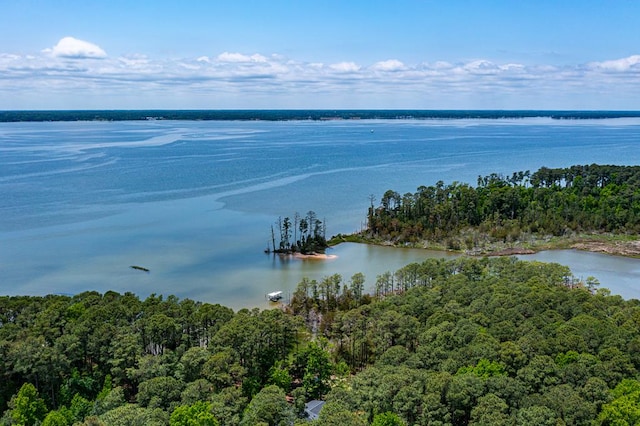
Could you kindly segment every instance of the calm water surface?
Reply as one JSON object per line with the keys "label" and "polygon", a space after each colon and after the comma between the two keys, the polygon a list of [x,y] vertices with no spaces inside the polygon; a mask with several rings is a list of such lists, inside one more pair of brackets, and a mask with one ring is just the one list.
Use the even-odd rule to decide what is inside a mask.
{"label": "calm water surface", "polygon": [[[474,184],[479,175],[589,163],[640,164],[640,121],[632,119],[598,120],[552,120],[543,118],[510,120],[391,120],[263,122],[173,121],[128,122],[0,123],[0,294],[76,293],[87,290],[133,291],[143,297],[152,293],[171,294],[236,307],[268,306],[264,294],[278,289],[290,293],[303,276],[318,279],[338,272],[346,280],[358,271],[364,273],[371,288],[377,275],[441,253],[344,244],[331,250],[338,258],[324,262],[280,259],[262,253],[270,237],[270,226],[279,217],[313,210],[327,223],[329,235],[361,229],[371,193],[379,198],[384,191],[413,192],[419,186],[457,180]],[[537,254],[537,259],[569,264],[577,277],[595,276],[615,293],[640,299],[640,261],[569,251]],[[134,270],[129,265],[149,267],[150,274]]]}

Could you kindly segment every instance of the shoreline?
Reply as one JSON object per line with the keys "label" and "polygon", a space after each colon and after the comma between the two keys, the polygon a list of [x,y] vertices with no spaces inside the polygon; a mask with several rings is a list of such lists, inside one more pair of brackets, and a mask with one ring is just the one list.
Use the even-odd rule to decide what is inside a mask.
{"label": "shoreline", "polygon": [[531,240],[527,242],[520,241],[508,244],[504,243],[490,243],[485,246],[471,249],[454,249],[448,248],[442,243],[426,241],[410,244],[397,244],[391,241],[381,241],[371,240],[359,235],[340,235],[332,238],[332,246],[345,242],[359,243],[398,248],[413,248],[446,252],[477,257],[485,256],[490,257],[534,254],[542,251],[563,250],[569,249],[629,258],[640,259],[640,241],[636,236],[626,235],[615,235],[589,234],[580,236],[543,238]]}
{"label": "shoreline", "polygon": [[609,237],[603,236],[599,237],[603,239],[589,238],[574,238],[560,239],[556,241],[542,242],[540,244],[522,245],[516,245],[513,247],[503,248],[477,254],[471,253],[473,255],[500,256],[519,255],[533,254],[544,251],[562,250],[569,249],[629,258],[640,259],[640,240],[622,240],[618,239],[614,236]]}
{"label": "shoreline", "polygon": [[619,242],[615,241],[611,242],[587,241],[576,243],[571,246],[572,249],[586,251],[630,258],[640,258],[640,240],[635,241]]}
{"label": "shoreline", "polygon": [[317,253],[311,253],[305,254],[297,252],[266,252],[264,253],[277,255],[281,257],[288,257],[296,259],[307,260],[332,260],[338,258],[338,256],[333,254]]}
{"label": "shoreline", "polygon": [[314,253],[308,254],[294,253],[290,256],[297,259],[308,260],[330,260],[335,259],[339,256],[335,255],[330,255],[323,253]]}

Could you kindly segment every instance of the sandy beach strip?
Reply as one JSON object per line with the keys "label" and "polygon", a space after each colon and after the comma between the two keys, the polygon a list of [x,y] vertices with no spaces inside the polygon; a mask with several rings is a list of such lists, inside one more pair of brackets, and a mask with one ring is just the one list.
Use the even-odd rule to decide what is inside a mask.
{"label": "sandy beach strip", "polygon": [[335,255],[329,255],[321,253],[305,254],[298,253],[294,253],[293,256],[294,258],[301,259],[323,260],[328,260],[335,259],[339,256]]}

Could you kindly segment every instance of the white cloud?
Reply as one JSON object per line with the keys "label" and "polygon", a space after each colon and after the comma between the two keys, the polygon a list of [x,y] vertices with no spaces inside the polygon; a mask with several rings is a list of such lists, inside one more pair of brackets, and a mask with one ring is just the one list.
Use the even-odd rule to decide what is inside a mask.
{"label": "white cloud", "polygon": [[360,68],[356,63],[352,62],[339,62],[341,63],[336,63],[329,66],[332,70],[344,73],[353,73],[357,72],[361,69]]}
{"label": "white cloud", "polygon": [[[456,63],[438,61],[407,64],[393,58],[363,65],[348,61],[330,64],[320,60],[304,61],[273,54],[268,56],[225,52],[219,55],[164,59],[142,55],[109,57],[97,46],[74,39],[63,41],[39,55],[21,55],[0,52],[0,108],[30,109],[46,99],[53,104],[61,99],[76,99],[76,105],[64,104],[63,107],[99,106],[105,98],[114,100],[108,107],[150,107],[158,104],[145,104],[145,99],[162,99],[165,107],[189,107],[189,100],[198,99],[201,107],[331,107],[350,106],[342,103],[358,98],[360,107],[384,107],[384,99],[390,100],[393,106],[421,107],[534,108],[543,107],[637,109],[640,90],[638,75],[640,68],[640,54],[616,60],[561,66],[551,66],[543,63],[530,65],[481,59]],[[557,104],[557,99],[579,99],[573,104]],[[103,60],[69,61],[73,58],[99,57]],[[222,99],[233,99],[234,104],[222,103]],[[132,86],[140,96],[131,97]],[[131,98],[140,103],[131,106]],[[258,98],[263,104],[254,104]]]}
{"label": "white cloud", "polygon": [[499,69],[503,71],[523,71],[525,70],[525,66],[521,64],[508,63],[508,64],[501,65],[500,64]]}
{"label": "white cloud", "polygon": [[405,69],[405,65],[401,61],[394,59],[383,61],[375,63],[372,67],[372,69],[380,71],[397,71]]}
{"label": "white cloud", "polygon": [[44,52],[52,54],[54,57],[73,58],[95,58],[99,59],[106,58],[107,56],[106,52],[98,46],[92,43],[71,37],[63,37],[52,49],[45,49]]}
{"label": "white cloud", "polygon": [[179,62],[178,65],[179,66],[189,70],[195,71],[200,70],[201,67],[199,63],[197,64],[195,64],[187,62]]}
{"label": "white cloud", "polygon": [[150,64],[150,60],[146,56],[142,55],[131,55],[133,56],[121,57],[117,60],[127,67],[132,68],[140,68],[145,67]]}
{"label": "white cloud", "polygon": [[588,64],[589,68],[593,69],[597,69],[607,71],[615,71],[622,72],[634,69],[640,70],[640,55],[633,55],[628,57],[619,59],[600,62],[592,62]]}
{"label": "white cloud", "polygon": [[465,64],[462,68],[466,71],[478,74],[492,74],[499,71],[499,67],[491,61],[485,60],[476,60]]}
{"label": "white cloud", "polygon": [[239,53],[233,53],[225,52],[217,56],[218,61],[223,62],[237,63],[256,62],[266,62],[266,57],[262,56],[263,55],[256,54],[249,56]]}
{"label": "white cloud", "polygon": [[438,61],[434,64],[433,68],[437,70],[440,69],[449,69],[453,67],[454,66],[450,63],[445,61]]}

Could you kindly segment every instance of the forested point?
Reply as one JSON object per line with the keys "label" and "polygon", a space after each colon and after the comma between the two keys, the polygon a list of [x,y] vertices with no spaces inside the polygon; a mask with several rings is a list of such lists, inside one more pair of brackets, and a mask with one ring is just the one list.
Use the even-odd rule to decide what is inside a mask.
{"label": "forested point", "polygon": [[293,221],[288,217],[279,217],[275,224],[276,228],[272,225],[271,228],[271,239],[265,250],[266,253],[287,254],[291,254],[295,253],[306,254],[324,253],[328,246],[326,235],[326,223],[318,219],[315,211],[308,211],[306,215],[302,216],[297,212],[294,214]]}
{"label": "forested point", "polygon": [[[580,282],[565,266],[500,258],[429,259],[377,277],[374,294],[364,293],[364,274],[356,274],[346,281],[339,275],[300,282],[287,309],[234,311],[219,305],[152,295],[141,301],[135,294],[85,292],[71,297],[61,295],[0,297],[0,423],[6,425],[294,425],[631,425],[640,422],[640,301],[612,296],[592,278]],[[304,402],[313,399],[326,400],[319,419],[308,423],[303,418]]]}
{"label": "forested point", "polygon": [[483,252],[497,243],[524,246],[533,241],[546,238],[574,236],[580,234],[620,234],[636,236],[640,230],[640,166],[624,166],[591,164],[559,168],[543,167],[533,173],[526,171],[515,172],[510,176],[495,174],[478,178],[476,187],[457,182],[446,185],[440,180],[435,186],[420,186],[415,193],[400,194],[392,190],[385,191],[377,207],[372,202],[368,212],[368,228],[360,234],[370,240],[389,241],[397,244],[438,243],[449,249]]}

